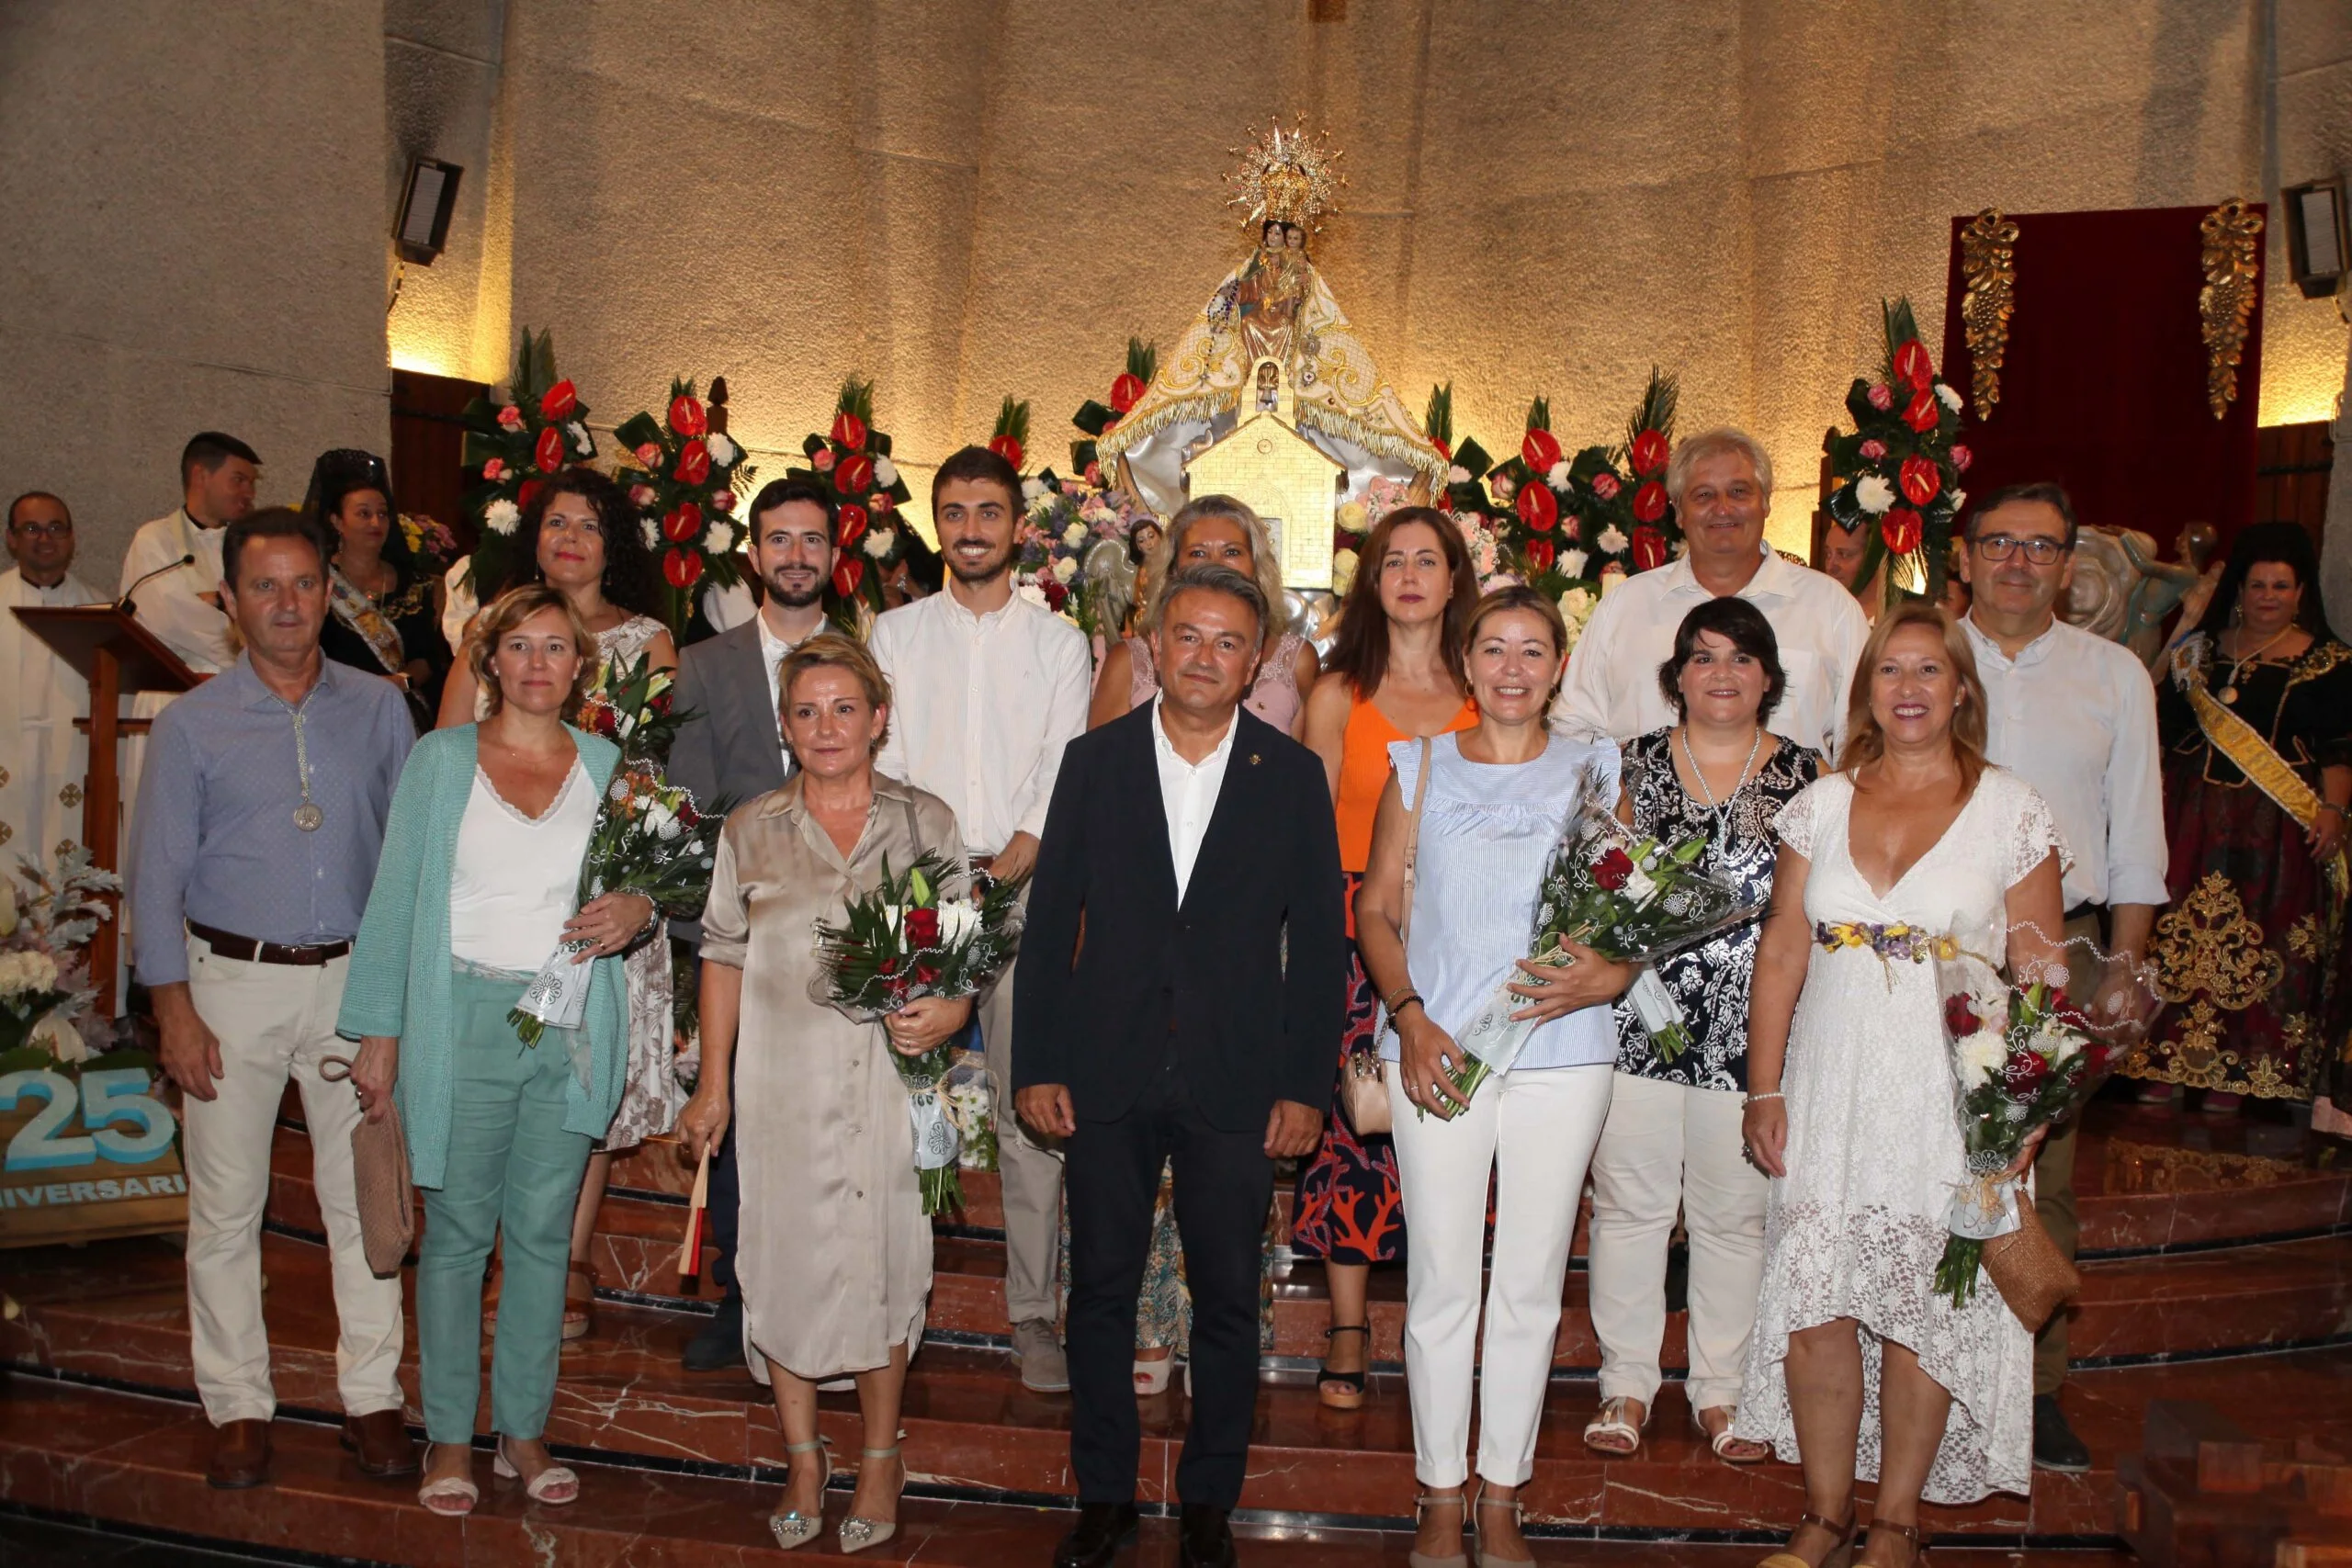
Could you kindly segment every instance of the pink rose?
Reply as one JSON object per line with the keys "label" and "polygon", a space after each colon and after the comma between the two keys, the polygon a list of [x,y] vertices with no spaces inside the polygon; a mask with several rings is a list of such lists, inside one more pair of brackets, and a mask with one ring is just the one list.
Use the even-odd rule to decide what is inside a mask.
{"label": "pink rose", "polygon": [[639,484],[633,487],[629,492],[632,502],[641,509],[650,508],[658,499],[655,491],[650,486]]}
{"label": "pink rose", "polygon": [[658,467],[662,457],[662,452],[660,446],[650,441],[640,445],[635,451],[635,455],[640,465],[650,470]]}
{"label": "pink rose", "polygon": [[1090,488],[1102,488],[1102,471],[1099,462],[1087,464],[1083,475],[1085,482]]}
{"label": "pink rose", "polygon": [[510,404],[502,408],[497,417],[498,423],[506,430],[514,431],[522,429],[524,424],[524,418],[518,406]]}
{"label": "pink rose", "polygon": [[812,466],[816,471],[822,473],[831,471],[835,463],[835,456],[829,447],[820,447],[811,457]]}
{"label": "pink rose", "polygon": [[709,505],[713,511],[722,513],[731,513],[736,499],[731,490],[722,488],[712,491],[709,499]]}
{"label": "pink rose", "polygon": [[1867,397],[1871,406],[1883,412],[1892,409],[1893,404],[1893,393],[1891,389],[1883,384],[1874,384],[1868,389]]}
{"label": "pink rose", "polygon": [[1615,473],[1603,469],[1593,475],[1589,482],[1594,493],[1604,501],[1613,499],[1619,492],[1621,486]]}
{"label": "pink rose", "polygon": [[1883,442],[1873,438],[1863,441],[1859,449],[1860,456],[1866,460],[1875,462],[1886,457],[1887,449]]}
{"label": "pink rose", "polygon": [[493,457],[485,462],[482,468],[482,477],[485,481],[494,483],[500,480],[506,471],[506,466],[503,459]]}
{"label": "pink rose", "polygon": [[1973,453],[1965,445],[1954,444],[1951,449],[1951,456],[1957,470],[1965,472],[1973,461]]}

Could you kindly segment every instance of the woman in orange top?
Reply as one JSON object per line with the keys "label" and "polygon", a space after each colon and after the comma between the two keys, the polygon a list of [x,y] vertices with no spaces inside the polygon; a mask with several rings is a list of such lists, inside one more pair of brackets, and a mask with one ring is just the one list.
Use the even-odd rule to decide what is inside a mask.
{"label": "woman in orange top", "polygon": [[[1460,681],[1462,631],[1478,595],[1476,575],[1461,535],[1443,513],[1416,506],[1388,513],[1370,533],[1346,601],[1334,647],[1307,702],[1304,741],[1322,758],[1334,797],[1349,909],[1367,863],[1376,807],[1392,771],[1386,749],[1391,743],[1472,727],[1477,716]],[[1370,1265],[1402,1262],[1405,1235],[1393,1145],[1387,1135],[1357,1136],[1340,1111],[1337,1077],[1321,1147],[1302,1172],[1294,1202],[1293,1254],[1325,1259],[1330,1304],[1329,1343],[1317,1386],[1322,1404],[1353,1409],[1363,1404],[1369,1345],[1367,1290]],[[1347,1025],[1337,1046],[1340,1077],[1352,1053],[1374,1049],[1380,1011],[1360,958],[1351,963]]]}

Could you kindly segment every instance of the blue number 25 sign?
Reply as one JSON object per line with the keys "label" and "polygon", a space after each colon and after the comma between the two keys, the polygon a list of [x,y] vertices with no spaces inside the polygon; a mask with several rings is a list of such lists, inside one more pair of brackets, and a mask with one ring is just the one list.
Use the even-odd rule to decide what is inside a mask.
{"label": "blue number 25 sign", "polygon": [[17,1246],[177,1228],[185,1223],[185,1181],[175,1145],[176,1125],[167,1108],[150,1093],[151,1074],[136,1067],[86,1068],[77,1077],[49,1068],[28,1068],[0,1076],[0,1246]]}

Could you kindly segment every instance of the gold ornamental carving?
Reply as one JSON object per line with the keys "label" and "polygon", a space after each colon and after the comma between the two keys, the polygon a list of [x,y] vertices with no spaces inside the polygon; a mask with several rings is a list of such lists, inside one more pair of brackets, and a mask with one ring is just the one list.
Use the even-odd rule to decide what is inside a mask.
{"label": "gold ornamental carving", "polygon": [[2237,395],[2237,378],[2259,280],[2260,243],[2264,220],[2242,197],[2233,197],[2201,220],[2204,285],[2199,296],[2201,331],[2208,355],[2208,401],[2215,419],[2222,419]]}
{"label": "gold ornamental carving", "polygon": [[1962,308],[1963,332],[1973,367],[1972,387],[1977,418],[1987,420],[2000,397],[2000,378],[2014,306],[2015,273],[2014,250],[2019,232],[2017,223],[2005,218],[1997,209],[1987,208],[1962,229],[1962,269],[1965,289]]}

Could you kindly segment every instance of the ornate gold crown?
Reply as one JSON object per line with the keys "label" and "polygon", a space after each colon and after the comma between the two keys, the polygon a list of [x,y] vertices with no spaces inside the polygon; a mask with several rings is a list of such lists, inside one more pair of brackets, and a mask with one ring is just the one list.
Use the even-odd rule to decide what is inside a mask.
{"label": "ornate gold crown", "polygon": [[1263,136],[1246,148],[1230,151],[1243,161],[1238,171],[1225,177],[1238,189],[1231,204],[1246,209],[1245,223],[1253,227],[1277,222],[1313,228],[1317,216],[1336,211],[1336,197],[1346,182],[1335,165],[1340,154],[1306,132],[1303,116],[1286,131],[1277,118]]}

